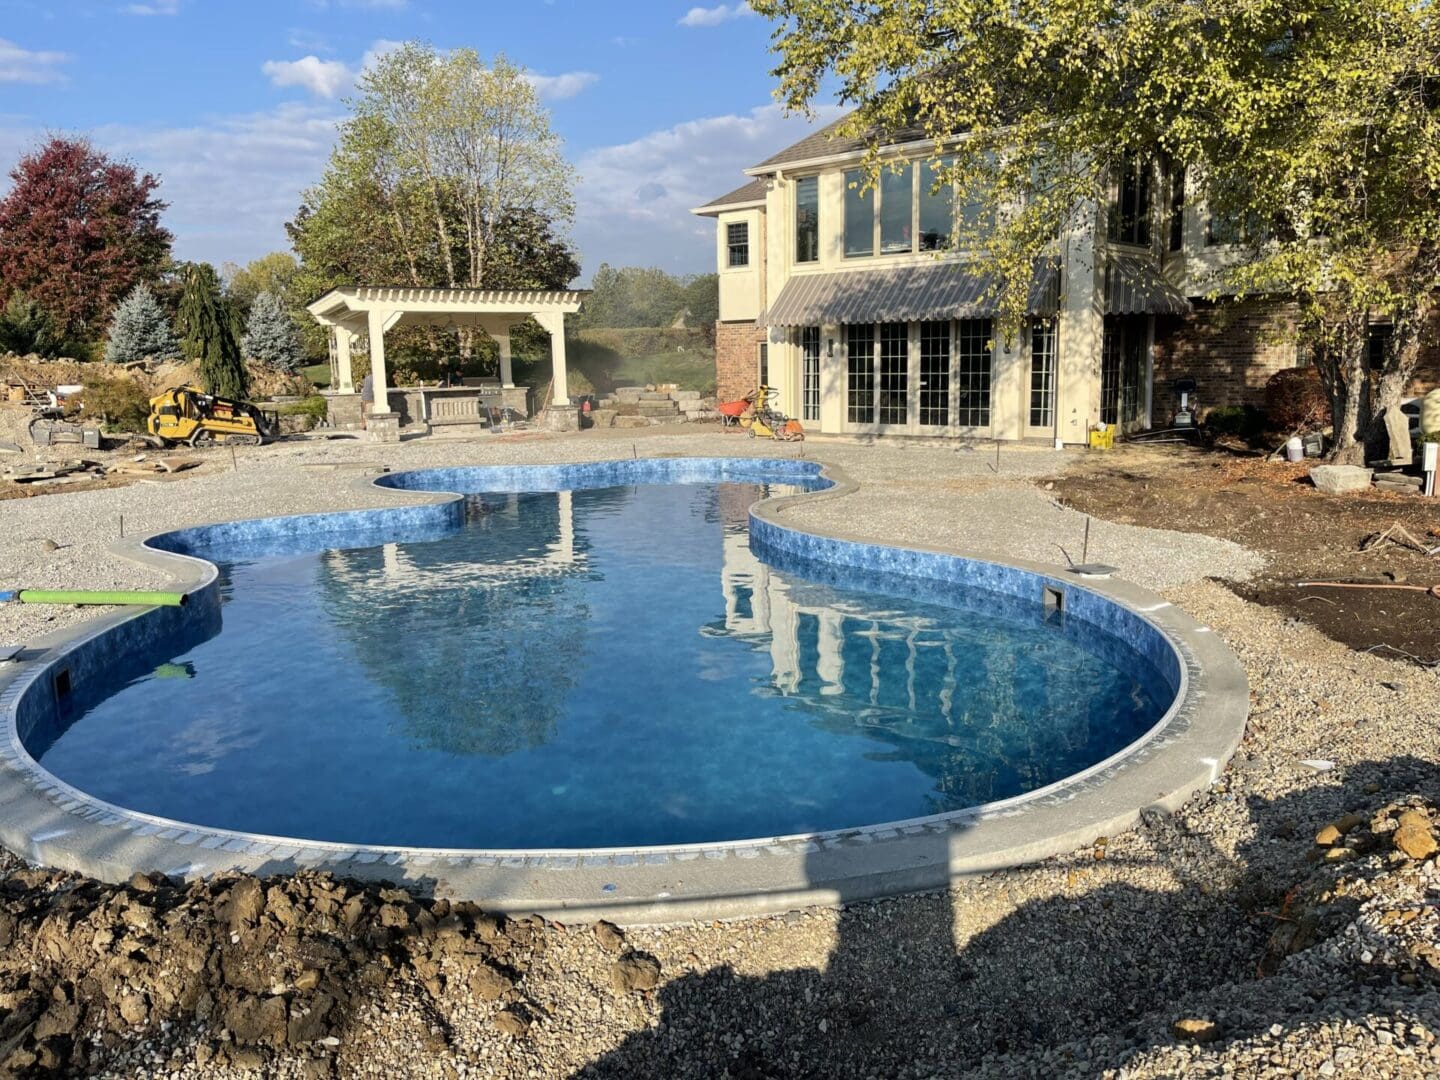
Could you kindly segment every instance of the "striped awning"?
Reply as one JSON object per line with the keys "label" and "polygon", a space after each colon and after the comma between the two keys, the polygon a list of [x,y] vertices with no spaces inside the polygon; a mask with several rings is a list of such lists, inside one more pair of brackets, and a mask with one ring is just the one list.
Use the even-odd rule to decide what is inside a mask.
{"label": "striped awning", "polygon": [[[967,269],[964,264],[938,261],[912,267],[796,274],[787,282],[762,321],[769,326],[784,327],[985,317],[997,311],[990,277]],[[1029,313],[1044,316],[1054,315],[1058,308],[1060,274],[1058,260],[1048,259],[1038,261],[1029,294]]]}
{"label": "striped awning", "polygon": [[1106,265],[1105,296],[1105,314],[1185,314],[1191,311],[1190,301],[1163,277],[1158,267],[1140,258],[1129,256],[1112,256]]}

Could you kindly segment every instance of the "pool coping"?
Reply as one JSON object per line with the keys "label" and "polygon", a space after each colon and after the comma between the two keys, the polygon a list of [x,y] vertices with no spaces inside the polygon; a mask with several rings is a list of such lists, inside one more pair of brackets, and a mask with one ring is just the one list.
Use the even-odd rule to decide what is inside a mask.
{"label": "pool coping", "polygon": [[[860,487],[837,466],[812,461],[830,488],[762,500],[750,508],[751,526],[782,542],[881,549],[915,558],[956,559],[1033,574],[1045,585],[1099,595],[1157,629],[1178,660],[1181,684],[1175,703],[1150,730],[1112,757],[1058,782],[1017,797],[930,817],[793,836],[658,847],[533,851],[409,848],[330,843],[195,826],[118,807],[68,785],[37,764],[21,744],[16,708],[28,689],[58,668],[78,649],[137,619],[136,630],[219,605],[216,567],[203,559],[149,547],[158,536],[256,521],[326,517],[308,514],[190,526],[111,546],[115,554],[162,570],[193,599],[188,608],[117,611],[35,640],[16,662],[0,665],[0,843],[30,860],[111,881],[126,881],[137,869],[193,878],[235,869],[260,875],[318,868],[365,879],[394,881],[438,895],[479,900],[497,911],[534,912],[576,921],[603,918],[631,925],[746,916],[945,887],[952,878],[1042,861],[1130,828],[1148,807],[1172,810],[1215,781],[1243,737],[1249,702],[1246,674],[1219,637],[1155,593],[1119,579],[1079,579],[1061,567],[955,549],[889,544],[852,534],[806,528],[783,520],[797,508],[817,500],[844,498]],[[383,475],[357,477],[353,484],[379,505],[335,514],[369,521],[377,512],[421,508],[421,514],[457,515],[464,495],[383,486]],[[464,467],[484,472],[619,466],[625,458],[558,465]],[[743,462],[752,466],[769,458],[641,459],[662,464]]]}

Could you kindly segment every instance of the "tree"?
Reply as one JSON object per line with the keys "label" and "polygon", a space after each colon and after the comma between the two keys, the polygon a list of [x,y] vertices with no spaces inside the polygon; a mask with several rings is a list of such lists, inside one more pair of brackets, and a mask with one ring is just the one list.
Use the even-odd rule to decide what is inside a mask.
{"label": "tree", "polygon": [[136,286],[117,308],[111,323],[106,343],[105,358],[108,362],[121,364],[144,360],[171,361],[180,359],[181,353],[169,316],[148,287],[142,284]]}
{"label": "tree", "polygon": [[57,138],[20,160],[11,173],[12,189],[0,204],[0,300],[22,292],[54,318],[61,334],[71,338],[93,338],[114,306],[138,283],[155,279],[169,259],[171,234],[160,225],[160,214],[167,206],[154,195],[160,183],[152,174],[140,175],[132,165],[113,161],[83,141]]}
{"label": "tree", "polygon": [[260,292],[251,306],[246,332],[241,343],[242,356],[294,373],[305,362],[305,353],[294,322],[275,296],[268,292]]}
{"label": "tree", "polygon": [[74,350],[56,326],[54,319],[42,308],[23,294],[16,292],[0,312],[0,352],[12,352],[23,356],[34,354],[48,359],[62,356]]}
{"label": "tree", "polygon": [[186,356],[199,361],[201,381],[206,392],[225,398],[243,399],[248,395],[249,379],[232,328],[232,316],[221,295],[219,278],[213,267],[205,263],[193,263],[186,267],[177,325],[182,335]]}
{"label": "tree", "polygon": [[295,256],[287,252],[276,251],[262,256],[241,267],[233,263],[226,263],[221,269],[227,297],[247,314],[260,293],[268,292],[288,311],[292,311],[298,306],[302,306],[305,298],[296,295],[295,286],[300,268]]}
{"label": "tree", "polygon": [[[1415,371],[1419,330],[1434,308],[1440,265],[1440,218],[1433,212],[1440,189],[1440,141],[1435,136],[1433,61],[1440,52],[1440,23],[1422,0],[1250,0],[1240,5],[1197,0],[953,0],[941,5],[889,0],[754,0],[755,11],[774,20],[780,95],[791,109],[807,109],[834,77],[842,101],[858,106],[837,133],[864,139],[871,182],[887,164],[893,142],[924,139],[942,180],[958,187],[960,241],[993,273],[1004,322],[1021,317],[1032,265],[1064,227],[1091,236],[1102,226],[1110,181],[1122,169],[1155,159],[1171,179],[1185,169],[1189,200],[1206,207],[1236,243],[1206,287],[1214,297],[1281,293],[1297,298],[1301,339],[1312,346],[1335,405],[1337,457],[1356,458]],[[1394,328],[1378,349],[1369,349],[1369,326],[1379,320]]]}

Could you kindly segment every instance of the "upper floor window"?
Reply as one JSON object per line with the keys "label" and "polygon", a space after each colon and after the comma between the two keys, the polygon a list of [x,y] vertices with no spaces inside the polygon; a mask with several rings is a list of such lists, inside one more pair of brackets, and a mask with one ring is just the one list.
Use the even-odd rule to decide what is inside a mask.
{"label": "upper floor window", "polygon": [[954,196],[950,185],[940,180],[949,158],[936,163],[926,162],[918,167],[913,163],[882,170],[876,188],[865,191],[866,174],[858,169],[845,172],[845,257],[872,256],[878,251],[882,254],[907,254],[919,251],[945,250],[952,246],[954,234]]}
{"label": "upper floor window", "polygon": [[937,162],[925,162],[920,171],[918,217],[920,251],[944,250],[951,246],[954,220],[954,193],[950,184],[942,179],[943,173],[952,160],[947,158]]}
{"label": "upper floor window", "polygon": [[862,170],[850,170],[845,173],[844,226],[844,256],[849,257],[874,255],[875,250],[875,214],[873,192],[865,188],[865,176]]}
{"label": "upper floor window", "polygon": [[1170,177],[1169,238],[1169,251],[1180,251],[1183,246],[1186,173],[1184,166],[1175,166],[1171,171]]}
{"label": "upper floor window", "polygon": [[819,257],[819,204],[818,177],[807,177],[796,181],[795,227],[796,231],[795,262],[800,263],[816,262]]}
{"label": "upper floor window", "polygon": [[1151,164],[1149,160],[1132,156],[1127,158],[1120,169],[1115,188],[1115,197],[1109,217],[1109,239],[1113,242],[1145,246],[1150,245],[1151,187]]}
{"label": "upper floor window", "polygon": [[728,223],[726,232],[728,259],[727,265],[731,268],[741,268],[749,266],[748,222]]}
{"label": "upper floor window", "polygon": [[887,168],[881,173],[879,214],[880,222],[880,250],[882,254],[908,253],[914,249],[913,220],[914,167],[908,163],[899,170]]}

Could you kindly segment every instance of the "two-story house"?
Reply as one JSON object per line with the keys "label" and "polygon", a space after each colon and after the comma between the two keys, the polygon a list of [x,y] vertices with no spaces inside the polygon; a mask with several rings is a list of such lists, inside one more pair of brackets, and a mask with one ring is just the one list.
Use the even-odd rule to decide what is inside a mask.
{"label": "two-story house", "polygon": [[[1176,406],[1175,380],[1194,378],[1202,405],[1260,403],[1265,383],[1276,370],[1303,363],[1287,330],[1294,312],[1284,301],[1218,306],[1202,298],[1230,236],[1187,196],[1185,175],[1138,163],[1116,179],[1098,229],[1078,228],[1059,236],[1054,256],[1037,266],[1025,330],[1008,338],[997,331],[984,280],[954,245],[956,202],[936,185],[929,141],[897,141],[890,151],[910,164],[887,170],[868,191],[861,170],[863,143],[834,136],[837,121],[747,170],[750,182],[693,212],[715,220],[720,312],[716,338],[717,391],[722,401],[738,399],[765,381],[778,391],[780,407],[819,433],[931,435],[1076,444],[1100,421],[1129,431],[1167,423]],[[1424,384],[1436,379],[1433,353]]]}

